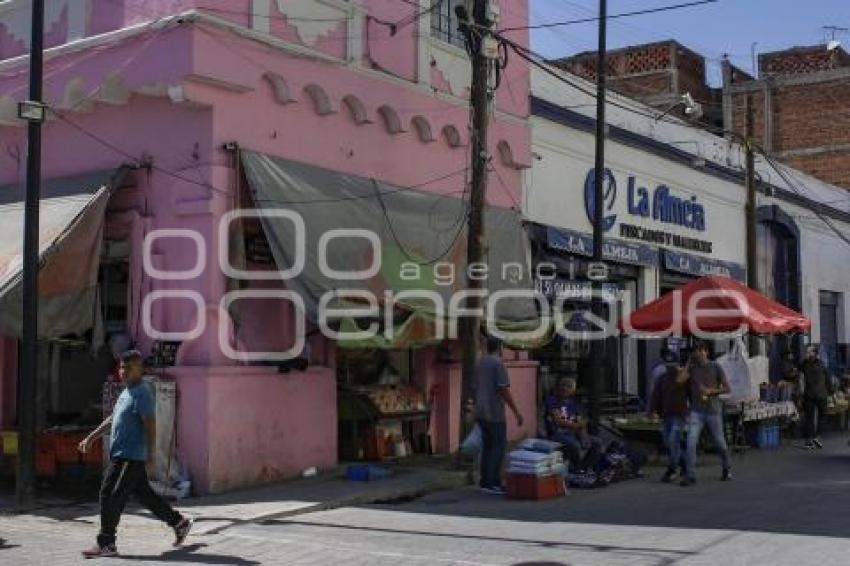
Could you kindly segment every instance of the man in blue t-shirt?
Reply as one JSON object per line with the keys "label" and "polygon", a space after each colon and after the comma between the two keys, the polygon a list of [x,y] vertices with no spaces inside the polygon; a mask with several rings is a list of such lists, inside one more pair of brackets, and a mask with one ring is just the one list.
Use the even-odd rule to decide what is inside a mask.
{"label": "man in blue t-shirt", "polygon": [[152,463],[155,434],[155,408],[153,395],[143,381],[144,368],[141,354],[134,350],[121,355],[119,374],[126,387],[119,397],[111,416],[105,419],[101,425],[79,444],[79,450],[85,454],[96,439],[102,436],[107,428],[111,427],[111,440],[109,448],[110,462],[104,474],[100,492],[101,524],[96,545],[82,554],[88,558],[117,555],[116,542],[116,530],[128,498],[132,495],[158,518],[172,527],[175,533],[174,547],[182,544],[191,529],[192,519],[184,517],[176,511],[151,488],[148,478],[148,468]]}
{"label": "man in blue t-shirt", "polygon": [[[569,461],[571,473],[591,468],[604,453],[602,440],[586,433],[586,426],[581,405],[575,398],[576,388],[576,380],[565,377],[559,380],[556,393],[547,398],[545,404],[547,424],[549,439],[562,445],[566,456]],[[582,450],[587,450],[583,458]]]}

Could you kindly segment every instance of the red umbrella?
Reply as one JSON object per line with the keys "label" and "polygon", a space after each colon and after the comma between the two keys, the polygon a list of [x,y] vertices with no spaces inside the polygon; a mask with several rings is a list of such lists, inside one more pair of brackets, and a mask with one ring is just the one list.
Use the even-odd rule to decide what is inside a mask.
{"label": "red umbrella", "polygon": [[812,322],[806,317],[776,302],[729,278],[718,276],[708,276],[690,282],[679,289],[672,291],[636,310],[620,322],[620,326],[625,332],[658,335],[693,335],[744,331],[757,334],[778,334],[792,332],[808,332]]}

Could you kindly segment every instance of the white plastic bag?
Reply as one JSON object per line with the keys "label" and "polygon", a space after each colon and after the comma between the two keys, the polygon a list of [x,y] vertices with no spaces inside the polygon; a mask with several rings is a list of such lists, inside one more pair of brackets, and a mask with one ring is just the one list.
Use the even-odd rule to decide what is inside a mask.
{"label": "white plastic bag", "polygon": [[736,338],[729,352],[719,357],[716,361],[723,371],[726,377],[730,387],[729,402],[736,403],[757,399],[759,394],[753,395],[753,387],[750,376],[746,347],[741,338]]}
{"label": "white plastic bag", "polygon": [[769,372],[770,362],[768,356],[762,355],[748,358],[747,362],[749,377],[752,389],[751,394],[751,399],[756,400],[760,399],[760,393],[761,385],[769,382]]}
{"label": "white plastic bag", "polygon": [[482,432],[480,426],[476,423],[461,445],[460,450],[466,454],[475,454],[481,451],[483,445]]}

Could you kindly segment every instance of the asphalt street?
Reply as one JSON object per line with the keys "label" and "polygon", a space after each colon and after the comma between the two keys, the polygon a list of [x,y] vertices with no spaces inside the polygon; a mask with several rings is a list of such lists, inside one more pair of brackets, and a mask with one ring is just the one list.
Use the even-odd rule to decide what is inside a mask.
{"label": "asphalt street", "polygon": [[[832,437],[823,451],[805,451],[791,447],[775,451],[752,451],[734,458],[734,481],[719,482],[719,467],[711,456],[703,457],[698,484],[691,489],[657,482],[657,468],[648,477],[595,490],[571,491],[566,498],[540,502],[517,502],[485,494],[471,487],[440,492],[412,501],[338,509],[237,525],[214,534],[193,537],[183,549],[170,549],[170,532],[152,521],[124,523],[119,539],[120,558],[102,559],[110,563],[145,564],[326,564],[597,565],[837,565],[850,563],[850,473],[850,448],[843,437]],[[0,564],[70,564],[82,562],[78,551],[90,544],[97,527],[93,522],[34,515],[0,517]]]}

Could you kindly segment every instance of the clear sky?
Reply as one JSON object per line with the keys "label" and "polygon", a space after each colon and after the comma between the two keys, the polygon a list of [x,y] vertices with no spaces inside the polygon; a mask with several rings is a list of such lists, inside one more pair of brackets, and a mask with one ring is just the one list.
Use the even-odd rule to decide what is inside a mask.
{"label": "clear sky", "polygon": [[[726,52],[736,65],[748,71],[752,68],[751,50],[754,42],[757,52],[773,51],[796,45],[811,45],[823,43],[832,37],[821,27],[829,25],[850,28],[850,0],[720,0],[715,3],[668,12],[610,20],[608,28],[608,47],[613,48],[672,38],[706,57],[709,79],[712,84],[720,83],[719,60]],[[597,48],[597,27],[595,22],[532,31],[532,49],[548,57],[557,57]],[[584,18],[598,14],[598,0],[530,0],[532,24]],[[608,0],[608,15],[682,3],[687,0]],[[850,32],[837,32],[836,37],[850,52]]]}

